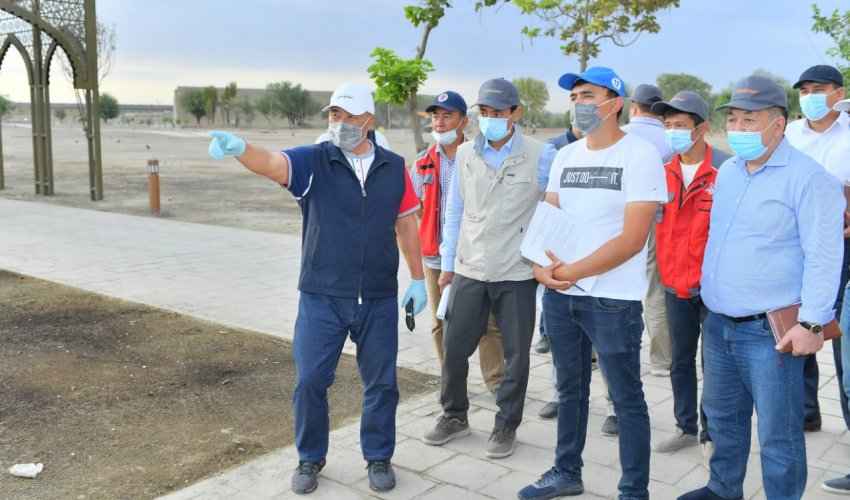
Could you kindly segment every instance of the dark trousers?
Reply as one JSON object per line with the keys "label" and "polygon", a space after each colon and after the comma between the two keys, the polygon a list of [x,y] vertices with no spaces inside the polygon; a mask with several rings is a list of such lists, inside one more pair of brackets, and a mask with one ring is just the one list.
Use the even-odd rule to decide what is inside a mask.
{"label": "dark trousers", "polygon": [[[821,420],[819,404],[817,398],[819,379],[819,372],[816,355],[812,354],[806,357],[804,368],[805,405],[804,414],[804,421],[817,421]],[[843,369],[841,357],[841,338],[833,339],[833,355],[839,387],[842,412],[846,427],[850,431],[850,412],[848,408],[848,400],[843,382]],[[843,261],[839,289],[835,305],[836,313],[836,318],[840,318],[846,284],[850,278],[850,240],[845,239]]]}
{"label": "dark trousers", "polygon": [[[686,434],[696,435],[699,431],[700,443],[710,440],[707,429],[706,417],[698,398],[696,364],[696,360],[703,323],[708,312],[700,296],[688,298],[680,298],[667,290],[665,297],[671,344],[672,358],[670,376],[674,400],[674,414],[677,426]],[[702,350],[698,351],[702,362]]]}
{"label": "dark trousers", "polygon": [[502,428],[516,428],[521,423],[528,380],[530,363],[530,348],[534,331],[537,281],[533,279],[522,281],[483,282],[455,274],[451,289],[444,327],[443,345],[444,359],[442,370],[442,386],[441,399],[445,417],[465,420],[468,412],[467,380],[469,368],[468,358],[474,353],[487,326],[488,317],[491,312],[501,333],[505,360],[504,376],[497,396],[498,413],[495,418],[495,426]]}

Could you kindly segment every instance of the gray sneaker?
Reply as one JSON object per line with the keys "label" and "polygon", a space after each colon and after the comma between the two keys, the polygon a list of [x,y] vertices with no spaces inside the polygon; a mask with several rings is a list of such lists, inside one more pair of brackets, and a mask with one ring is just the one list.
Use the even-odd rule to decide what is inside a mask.
{"label": "gray sneaker", "polygon": [[504,458],[513,454],[514,449],[516,442],[516,429],[510,429],[495,427],[494,428],[489,438],[487,449],[485,455],[491,458]]}
{"label": "gray sneaker", "polygon": [[293,492],[300,494],[305,494],[313,492],[317,487],[317,477],[319,473],[326,464],[326,460],[324,458],[319,462],[298,461],[300,462],[292,474],[291,485]]}
{"label": "gray sneaker", "polygon": [[396,484],[395,475],[389,460],[376,460],[369,461],[367,465],[370,487],[374,491],[388,491],[395,487]]}
{"label": "gray sneaker", "polygon": [[680,429],[678,427],[671,437],[656,444],[654,448],[656,452],[666,453],[673,452],[686,447],[698,444],[697,438],[695,434],[686,434]]}
{"label": "gray sneaker", "polygon": [[470,434],[471,430],[468,421],[463,421],[453,418],[448,418],[444,416],[440,416],[435,427],[423,435],[421,439],[425,444],[434,445],[441,445],[455,438],[462,437]]}
{"label": "gray sneaker", "polygon": [[547,335],[541,335],[538,340],[533,347],[533,348],[536,353],[544,354],[550,352],[550,343]]}
{"label": "gray sneaker", "polygon": [[618,419],[616,415],[612,415],[607,417],[603,424],[601,428],[601,434],[607,436],[618,436]]}
{"label": "gray sneaker", "polygon": [[537,414],[538,418],[548,420],[555,418],[557,416],[558,408],[558,402],[548,402],[544,407],[539,410]]}

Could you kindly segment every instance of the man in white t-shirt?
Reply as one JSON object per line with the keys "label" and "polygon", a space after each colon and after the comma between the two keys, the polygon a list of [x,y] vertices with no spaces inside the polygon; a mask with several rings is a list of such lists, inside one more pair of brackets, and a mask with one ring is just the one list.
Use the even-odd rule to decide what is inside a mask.
{"label": "man in white t-shirt", "polygon": [[652,145],[634,135],[624,133],[616,124],[626,96],[624,82],[609,68],[593,67],[580,74],[564,74],[558,84],[569,91],[576,108],[577,125],[585,133],[585,138],[561,149],[553,160],[545,201],[560,208],[578,227],[578,260],[567,263],[550,254],[554,262],[544,267],[535,265],[535,278],[548,287],[543,298],[546,328],[557,376],[558,393],[558,439],[554,466],[537,481],[518,492],[521,499],[574,495],[582,493],[582,457],[587,431],[591,368],[591,346],[596,348],[600,367],[607,375],[610,396],[618,416],[620,461],[622,475],[618,485],[622,498],[647,499],[648,495],[650,448],[650,424],[640,376],[640,350],[643,327],[641,302],[647,291],[646,267],[647,255],[646,241],[660,202],[666,200],[666,185],[661,157]]}

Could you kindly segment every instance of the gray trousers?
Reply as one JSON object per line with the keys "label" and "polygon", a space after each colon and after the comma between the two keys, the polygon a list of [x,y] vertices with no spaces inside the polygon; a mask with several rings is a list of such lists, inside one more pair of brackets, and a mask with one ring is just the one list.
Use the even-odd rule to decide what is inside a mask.
{"label": "gray trousers", "polygon": [[501,428],[516,428],[521,423],[528,380],[530,363],[530,348],[534,332],[537,281],[533,279],[522,281],[483,282],[455,274],[452,284],[446,318],[444,322],[442,382],[441,400],[445,417],[466,420],[469,404],[467,393],[468,359],[475,351],[487,327],[488,318],[491,312],[501,333],[505,362],[504,376],[497,396],[498,412],[495,417],[495,426]]}

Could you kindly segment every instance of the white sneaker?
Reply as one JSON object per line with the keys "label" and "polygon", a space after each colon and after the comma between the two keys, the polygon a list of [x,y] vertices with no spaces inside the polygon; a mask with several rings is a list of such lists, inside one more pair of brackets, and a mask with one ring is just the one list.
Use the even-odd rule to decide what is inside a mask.
{"label": "white sneaker", "polygon": [[701,451],[702,457],[702,462],[705,469],[710,471],[710,460],[714,452],[715,448],[713,441],[706,441],[701,443],[700,444]]}
{"label": "white sneaker", "polygon": [[669,438],[656,444],[654,450],[658,452],[665,453],[673,452],[686,447],[694,445],[698,443],[696,435],[690,434],[685,434],[681,429],[677,428],[674,434]]}

